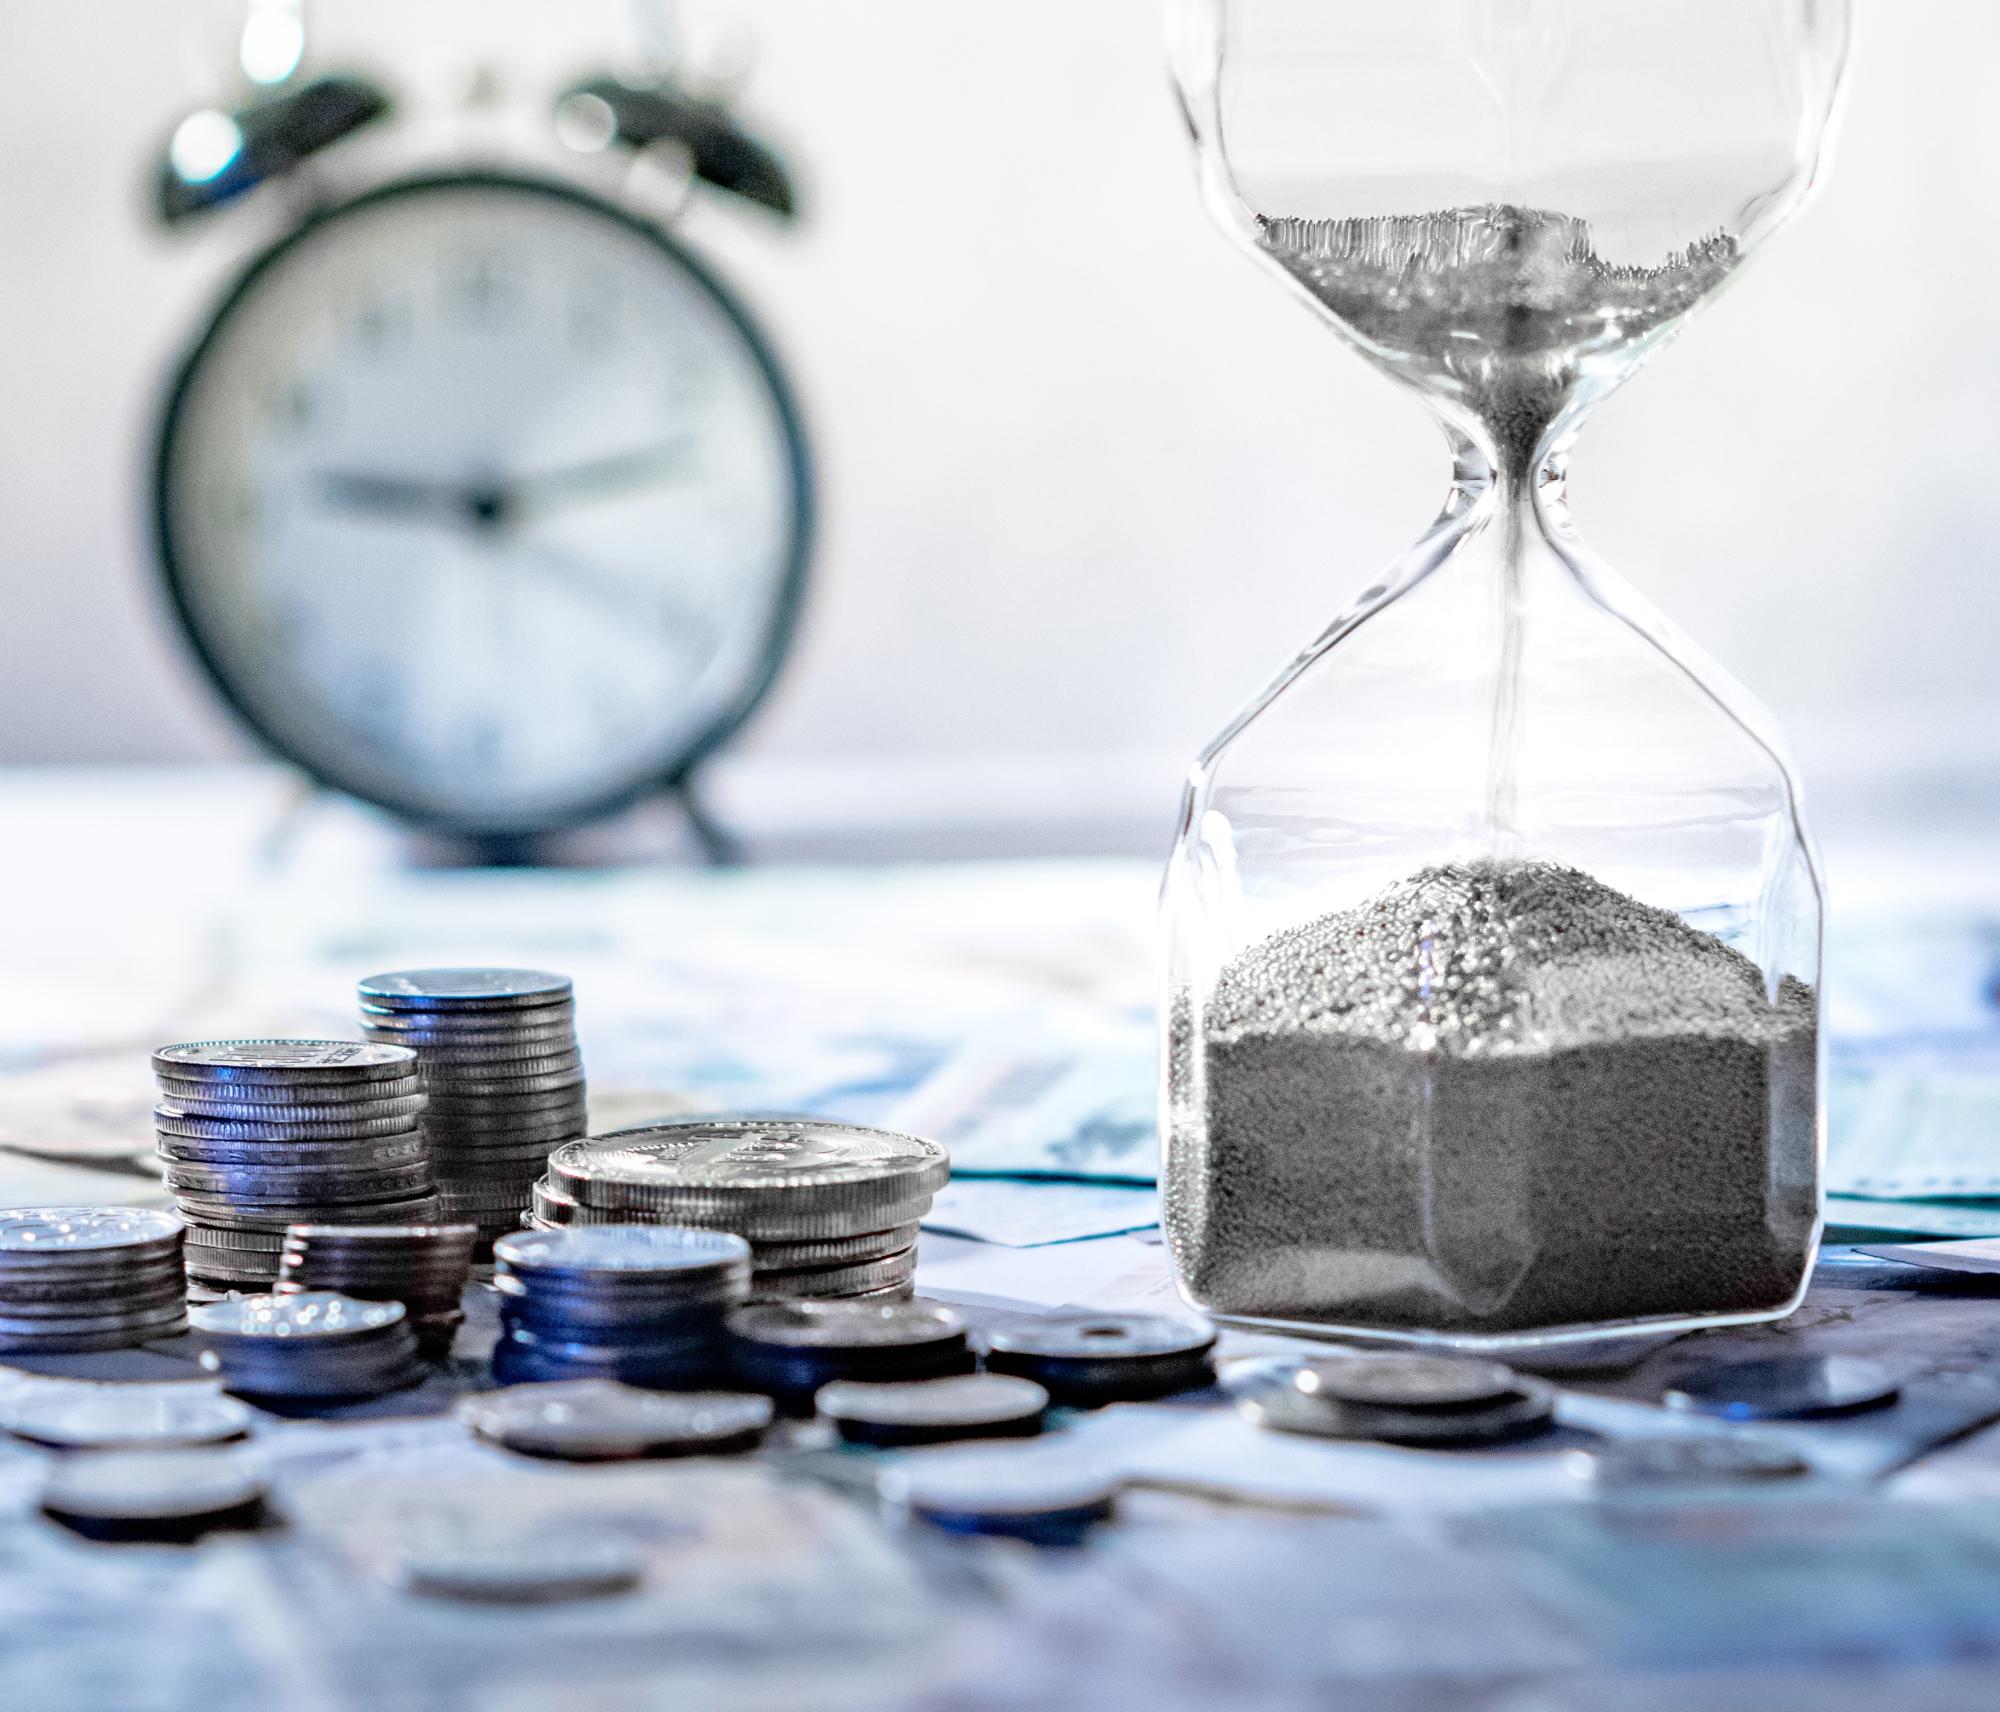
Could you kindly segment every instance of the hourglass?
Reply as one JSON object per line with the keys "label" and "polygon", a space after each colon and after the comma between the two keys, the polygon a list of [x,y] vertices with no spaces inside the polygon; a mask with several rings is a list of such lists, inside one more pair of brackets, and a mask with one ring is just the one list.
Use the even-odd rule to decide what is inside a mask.
{"label": "hourglass", "polygon": [[1169,1243],[1183,1294],[1226,1320],[1495,1348],[1782,1317],[1801,1299],[1819,1233],[1821,889],[1796,781],[1771,723],[1733,682],[1591,554],[1568,520],[1564,463],[1578,426],[1802,204],[1822,157],[1848,41],[1846,0],[1176,0],[1169,19],[1174,68],[1212,209],[1241,242],[1370,361],[1414,389],[1445,430],[1456,464],[1447,503],[1429,530],[1206,748],[1191,771],[1165,889],[1164,1202]]}

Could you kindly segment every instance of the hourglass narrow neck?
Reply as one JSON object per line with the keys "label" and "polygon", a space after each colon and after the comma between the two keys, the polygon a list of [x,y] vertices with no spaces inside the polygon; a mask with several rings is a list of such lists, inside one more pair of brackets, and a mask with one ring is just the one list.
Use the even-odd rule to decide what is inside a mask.
{"label": "hourglass narrow neck", "polygon": [[1567,527],[1567,463],[1569,436],[1519,457],[1498,451],[1445,419],[1444,424],[1454,457],[1453,496],[1446,510],[1450,512],[1509,513],[1521,527],[1533,526],[1545,532]]}

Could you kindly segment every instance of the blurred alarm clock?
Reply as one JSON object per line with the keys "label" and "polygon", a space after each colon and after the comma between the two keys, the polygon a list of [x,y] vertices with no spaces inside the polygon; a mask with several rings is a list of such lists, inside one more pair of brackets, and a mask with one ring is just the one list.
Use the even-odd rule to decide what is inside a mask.
{"label": "blurred alarm clock", "polygon": [[[245,267],[199,333],[168,391],[153,468],[155,549],[173,608],[207,676],[259,739],[319,781],[492,852],[518,852],[660,789],[689,792],[696,767],[740,727],[768,690],[787,651],[805,580],[813,512],[811,465],[791,387],[758,324],[710,266],[644,212],[567,179],[502,169],[413,173],[315,207]],[[220,207],[387,114],[388,100],[356,78],[322,78],[269,92],[237,113],[196,115],[178,130],[159,171],[158,212],[173,224]],[[719,107],[662,82],[642,87],[601,78],[564,92],[562,109],[637,156],[671,148],[697,183],[791,215],[785,169]]]}

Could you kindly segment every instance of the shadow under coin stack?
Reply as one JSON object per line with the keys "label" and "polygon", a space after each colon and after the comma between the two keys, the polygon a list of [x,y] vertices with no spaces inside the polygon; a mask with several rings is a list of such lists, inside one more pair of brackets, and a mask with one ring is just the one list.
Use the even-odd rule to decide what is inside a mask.
{"label": "shadow under coin stack", "polygon": [[370,976],[358,985],[363,1030],[374,1042],[404,1046],[416,1053],[428,1099],[423,1123],[445,1218],[477,1225],[482,1258],[495,1237],[519,1229],[534,1185],[554,1148],[586,1133],[586,1086],[576,1037],[572,983],[567,977],[531,970],[442,967]]}
{"label": "shadow under coin stack", "polygon": [[269,1040],[206,1042],[163,1047],[152,1056],[161,1099],[155,1110],[157,1149],[187,1231],[187,1274],[201,1284],[223,1289],[267,1286],[276,1276],[287,1227],[295,1223],[396,1224],[434,1221],[439,1206],[419,1124],[424,1103],[413,1053],[399,1047],[352,1041]]}
{"label": "shadow under coin stack", "polygon": [[275,1294],[293,1295],[311,1291],[332,1291],[353,1299],[402,1302],[421,1351],[437,1357],[447,1352],[464,1315],[461,1302],[469,1277],[477,1231],[471,1224],[398,1226],[293,1225],[286,1234]]}
{"label": "shadow under coin stack", "polygon": [[129,1347],[184,1331],[186,1311],[182,1221],[164,1212],[110,1207],[44,1207],[0,1211],[0,1354],[69,1354]]}
{"label": "shadow under coin stack", "polygon": [[493,1376],[500,1384],[591,1378],[610,1379],[652,1389],[696,1388],[714,1380],[727,1366],[726,1316],[744,1300],[751,1274],[748,1245],[725,1233],[647,1225],[607,1225],[556,1231],[517,1232],[495,1243],[495,1287],[501,1296],[502,1333],[493,1354]]}
{"label": "shadow under coin stack", "polygon": [[733,1232],[749,1241],[752,1252],[751,1300],[908,1297],[913,1286],[917,1226],[949,1174],[949,1156],[933,1142],[888,1131],[826,1121],[743,1120],[685,1120],[618,1131],[568,1145],[550,1157],[548,1176],[536,1187],[533,1224],[546,1228],[620,1222],[664,1224]]}

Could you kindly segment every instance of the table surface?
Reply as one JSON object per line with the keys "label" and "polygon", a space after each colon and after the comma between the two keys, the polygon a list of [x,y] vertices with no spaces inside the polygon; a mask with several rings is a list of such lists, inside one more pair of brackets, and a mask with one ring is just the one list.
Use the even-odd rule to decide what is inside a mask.
{"label": "table surface", "polygon": [[[1215,1393],[1065,1416],[1043,1444],[1094,1459],[1126,1480],[1119,1520],[1073,1552],[951,1537],[885,1515],[873,1497],[880,1454],[837,1448],[808,1423],[749,1457],[578,1469],[524,1461],[470,1440],[450,1406],[482,1379],[491,1292],[479,1292],[453,1365],[417,1390],[317,1419],[259,1423],[282,1526],[183,1548],[86,1545],[37,1515],[45,1454],[0,1440],[0,1704],[54,1712],[152,1707],[351,1709],[1170,1707],[1583,1709],[2000,1705],[2000,1426],[2000,1319],[1991,1285],[1832,1251],[1801,1311],[1781,1326],[1712,1332],[1647,1350],[1626,1366],[1565,1373],[1559,1431],[1502,1451],[1424,1452],[1262,1435]],[[377,968],[482,961],[558,967],[576,976],[595,1127],[694,1105],[891,1115],[972,1042],[1130,1034],[1151,1007],[1154,870],[1129,862],[592,874],[407,872],[371,829],[303,822],[268,778],[159,776],[116,781],[49,778],[0,787],[15,906],[0,923],[0,1204],[162,1200],[147,1160],[148,1049],[166,1039],[352,1032],[352,980]],[[1667,1379],[1694,1361],[1777,1349],[1868,1355],[1906,1378],[1904,1401],[1874,1416],[1787,1430],[1816,1472],[1766,1492],[1607,1502],[1577,1475],[1574,1452],[1599,1436],[1703,1429],[1659,1407]],[[926,1232],[918,1285],[984,1325],[1065,1305],[1177,1308],[1163,1250],[1147,1232],[1021,1247]],[[567,1605],[498,1611],[412,1596],[397,1584],[402,1554],[431,1540],[529,1554],[577,1533],[610,1532],[644,1550],[652,1570],[638,1593]],[[191,1357],[176,1339],[144,1351],[33,1362],[70,1378],[188,1379]],[[1292,1350],[1285,1340],[1226,1332],[1224,1364]]]}

